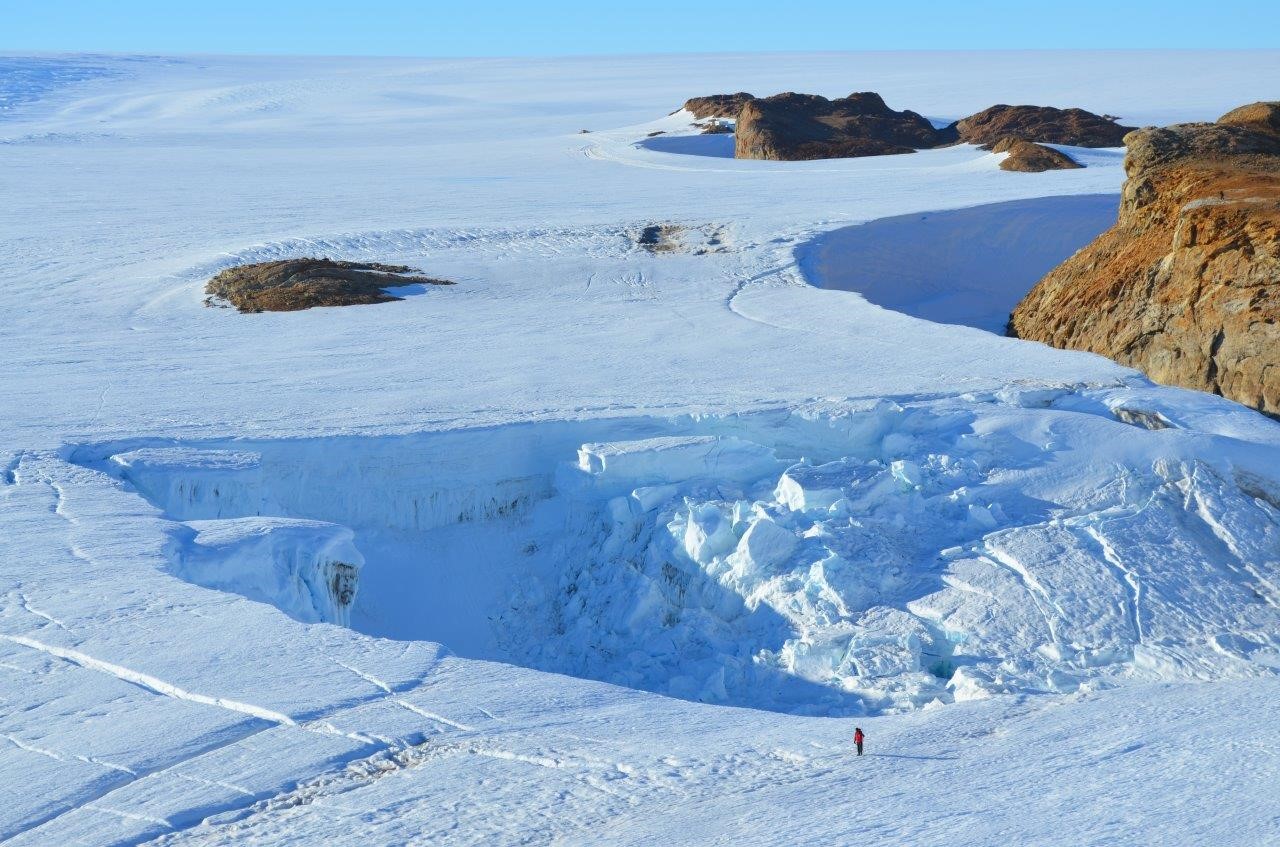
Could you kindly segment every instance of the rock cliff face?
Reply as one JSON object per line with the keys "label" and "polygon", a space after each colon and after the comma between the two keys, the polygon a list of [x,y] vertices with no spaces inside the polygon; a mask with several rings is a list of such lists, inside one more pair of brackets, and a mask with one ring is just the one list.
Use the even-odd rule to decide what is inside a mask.
{"label": "rock cliff face", "polygon": [[1233,110],[1217,122],[1142,129],[1126,135],[1126,179],[1117,224],[1042,279],[1012,313],[1009,334],[1058,346],[1094,351],[1140,369],[1157,381],[1215,392],[1273,415],[1280,415],[1280,103],[1259,103]]}
{"label": "rock cliff face", "polygon": [[1010,136],[1002,139],[991,146],[992,152],[998,153],[1005,152],[1009,154],[1000,164],[1000,168],[1007,171],[1028,172],[1040,172],[1059,169],[1076,169],[1082,166],[1060,151],[1020,138]]}
{"label": "rock cliff face", "polygon": [[953,127],[960,141],[989,146],[1008,135],[1036,142],[1088,147],[1112,147],[1122,145],[1123,137],[1134,128],[1119,125],[1110,119],[1078,108],[1062,109],[1052,107],[1023,105],[1015,106],[1000,104],[989,108],[956,122]]}
{"label": "rock cliff face", "polygon": [[735,157],[751,159],[802,160],[904,153],[938,145],[944,138],[928,120],[915,112],[891,110],[877,93],[863,92],[832,100],[816,95],[789,93],[748,100],[737,114]]}
{"label": "rock cliff face", "polygon": [[690,111],[696,119],[717,118],[735,118],[743,105],[754,98],[749,92],[738,92],[731,94],[721,94],[690,98],[684,105],[684,109]]}

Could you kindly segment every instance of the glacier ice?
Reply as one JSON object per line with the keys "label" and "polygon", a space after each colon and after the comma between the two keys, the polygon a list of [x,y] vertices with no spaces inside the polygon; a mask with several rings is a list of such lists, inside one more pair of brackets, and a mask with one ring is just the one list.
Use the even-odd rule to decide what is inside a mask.
{"label": "glacier ice", "polygon": [[349,528],[325,522],[288,518],[245,518],[191,521],[187,524],[196,534],[179,562],[179,574],[195,583],[237,593],[272,604],[303,621],[350,625],[350,610],[357,594],[359,572],[365,561],[353,543],[353,532]]}
{"label": "glacier ice", "polygon": [[888,713],[1014,691],[1064,692],[1132,679],[1180,679],[1273,674],[1280,649],[1280,511],[1256,492],[1275,486],[1244,450],[1204,458],[1194,442],[1174,450],[1161,432],[1125,425],[1076,388],[1025,386],[988,397],[851,404],[753,414],[548,423],[416,436],[186,445],[110,445],[96,459],[160,507],[189,534],[174,554],[176,572],[192,581],[277,605],[300,620],[337,623],[392,637],[438,639],[459,652],[701,700],[816,714]]}

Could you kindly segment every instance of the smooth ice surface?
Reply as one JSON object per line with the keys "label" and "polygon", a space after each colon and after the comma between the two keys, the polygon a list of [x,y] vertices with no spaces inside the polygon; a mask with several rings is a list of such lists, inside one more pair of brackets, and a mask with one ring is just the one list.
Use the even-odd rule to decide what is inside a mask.
{"label": "smooth ice surface", "polygon": [[906,215],[837,230],[814,239],[800,251],[799,259],[807,274],[825,287],[857,292],[873,304],[939,323],[963,324],[1003,335],[1011,310],[1043,275],[1115,223],[1118,201],[1114,195],[1085,196],[1014,201],[946,212]]}
{"label": "smooth ice surface", "polygon": [[[757,162],[679,152],[728,140],[700,135],[675,108],[689,96],[725,90],[880,91],[889,103],[945,122],[1001,101],[1083,106],[1137,124],[1209,119],[1280,88],[1277,53],[1148,52],[724,56],[517,60],[3,57],[0,78],[0,247],[10,272],[0,293],[0,775],[0,837],[16,845],[182,843],[833,843],[1260,844],[1277,840],[1277,595],[1280,426],[1215,396],[1158,387],[1107,360],[1000,337],[977,328],[996,313],[973,296],[943,313],[938,287],[1010,297],[1031,281],[1026,234],[1056,222],[1084,240],[1123,181],[1118,150],[1083,153],[1086,169],[1042,174],[1002,173],[998,157],[969,146],[844,161]],[[250,316],[202,305],[203,281],[231,263],[301,255],[406,263],[458,282],[383,305]],[[865,288],[895,294],[889,309],[834,286],[852,266],[879,268]],[[853,721],[868,731],[870,757],[848,756]],[[933,237],[961,239],[972,251],[939,250]],[[639,243],[655,224],[670,234],[658,245]]]}
{"label": "smooth ice surface", "polygon": [[643,139],[638,145],[649,150],[666,153],[734,159],[735,142],[732,134],[700,134],[664,135]]}

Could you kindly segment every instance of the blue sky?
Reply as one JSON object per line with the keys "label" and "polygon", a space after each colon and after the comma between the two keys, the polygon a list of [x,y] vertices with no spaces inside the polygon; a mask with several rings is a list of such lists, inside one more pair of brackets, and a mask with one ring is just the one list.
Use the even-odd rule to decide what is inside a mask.
{"label": "blue sky", "polygon": [[352,0],[340,3],[323,0],[189,0],[0,0],[0,51],[68,51],[481,56],[804,50],[1061,48],[1239,48],[1280,46],[1280,0],[1064,0],[1057,2],[986,0],[840,2],[836,0],[683,0],[523,2],[516,0]]}

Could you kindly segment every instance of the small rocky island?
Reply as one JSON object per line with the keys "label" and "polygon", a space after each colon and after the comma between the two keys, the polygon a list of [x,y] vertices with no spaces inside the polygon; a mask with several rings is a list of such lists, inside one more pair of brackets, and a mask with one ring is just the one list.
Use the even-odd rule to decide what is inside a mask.
{"label": "small rocky island", "polygon": [[385,289],[409,285],[452,285],[451,281],[418,275],[415,269],[406,266],[338,261],[322,258],[300,258],[242,265],[224,269],[206,284],[206,305],[229,304],[244,314],[268,311],[295,311],[319,307],[382,303],[404,299],[389,293]]}
{"label": "small rocky island", "polygon": [[1280,102],[1265,102],[1237,108],[1213,123],[1194,123],[1138,130],[1126,135],[1126,177],[1117,224],[1042,279],[1012,313],[1008,334],[1061,347],[1089,350],[1140,369],[1159,382],[1211,391],[1273,415],[1280,415]]}
{"label": "small rocky island", "polygon": [[1110,119],[1079,108],[1061,109],[1052,107],[1024,105],[1014,106],[999,104],[955,122],[950,128],[958,141],[981,145],[992,145],[1009,136],[1035,142],[1093,148],[1122,146],[1125,135],[1135,128],[1121,125]]}
{"label": "small rocky island", "polygon": [[1041,172],[1050,170],[1075,169],[1084,167],[1065,154],[1052,148],[1014,136],[1006,136],[988,147],[993,153],[1009,153],[1000,164],[1001,170],[1021,172]]}

